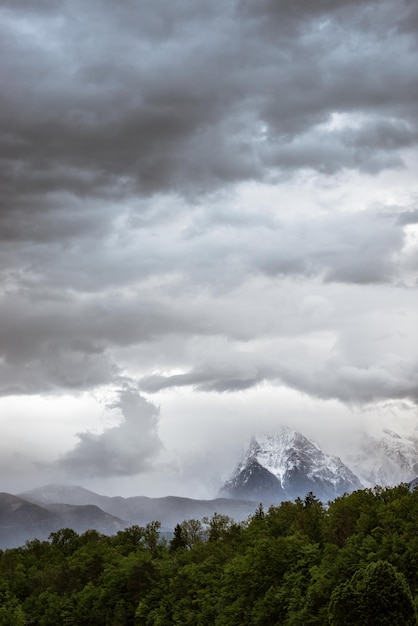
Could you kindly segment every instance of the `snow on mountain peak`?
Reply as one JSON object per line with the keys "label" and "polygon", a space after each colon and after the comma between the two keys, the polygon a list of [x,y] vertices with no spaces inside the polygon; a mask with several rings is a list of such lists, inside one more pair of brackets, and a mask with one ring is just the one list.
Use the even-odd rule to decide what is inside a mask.
{"label": "snow on mountain peak", "polygon": [[253,436],[247,451],[237,468],[233,478],[226,483],[223,489],[225,493],[245,495],[246,486],[251,484],[251,495],[266,493],[276,495],[277,499],[289,497],[305,496],[308,491],[313,491],[326,500],[341,493],[362,487],[359,480],[339,458],[324,453],[318,445],[293,429],[284,427],[279,432],[258,434]]}
{"label": "snow on mountain peak", "polygon": [[361,442],[356,452],[347,456],[347,462],[360,477],[365,486],[372,487],[376,485],[393,486],[402,482],[408,482],[418,475],[418,436],[402,436],[392,430],[384,428],[379,436],[363,435]]}
{"label": "snow on mountain peak", "polygon": [[291,428],[284,427],[276,434],[266,433],[258,434],[253,437],[247,452],[240,465],[240,470],[244,468],[250,458],[255,458],[259,464],[278,478],[283,488],[286,488],[286,478],[292,470],[303,471],[309,479],[317,479],[329,481],[336,486],[342,480],[351,480],[355,478],[352,473],[342,462],[338,457],[325,454],[316,443]]}

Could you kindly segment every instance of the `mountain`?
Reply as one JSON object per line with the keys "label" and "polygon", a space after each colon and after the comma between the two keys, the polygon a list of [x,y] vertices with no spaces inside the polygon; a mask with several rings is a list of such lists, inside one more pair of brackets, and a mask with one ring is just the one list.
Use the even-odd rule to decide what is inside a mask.
{"label": "mountain", "polygon": [[0,493],[0,548],[16,547],[23,544],[28,540],[36,538],[43,540],[47,539],[50,533],[65,527],[69,527],[80,533],[93,528],[105,534],[113,534],[129,525],[125,521],[104,512],[96,506],[91,505],[76,506],[59,504],[41,504],[16,496],[6,493]]}
{"label": "mountain", "polygon": [[295,430],[284,428],[279,433],[254,436],[243,458],[237,467],[232,477],[224,485],[220,493],[231,498],[243,498],[255,501],[276,502],[303,497],[311,490],[320,500],[327,501],[345,492],[349,492],[362,487],[358,477],[337,457],[329,455],[322,451],[318,445]]}
{"label": "mountain", "polygon": [[[106,503],[110,500],[114,499],[107,496],[103,496],[80,486],[60,484],[49,484],[38,488],[17,494],[26,500],[35,502],[39,504],[47,504],[58,503],[74,505],[95,505],[106,511]],[[124,500],[124,498],[114,498],[117,499]]]}
{"label": "mountain", "polygon": [[78,486],[74,486],[51,484],[18,495],[28,501],[44,506],[56,503],[78,505],[89,502],[99,507],[103,511],[109,514],[126,520],[128,525],[137,525],[144,526],[149,522],[157,520],[161,522],[162,530],[172,530],[178,522],[189,519],[200,519],[204,517],[211,517],[215,512],[232,517],[237,521],[245,519],[254,512],[255,508],[253,502],[236,499],[219,498],[210,500],[199,500],[188,498],[172,496],[153,498],[138,496],[125,498],[120,496],[112,497],[100,495]]}
{"label": "mountain", "polygon": [[345,460],[360,478],[365,486],[372,487],[376,485],[393,486],[403,482],[409,482],[418,475],[418,437],[412,435],[402,436],[394,430],[385,429],[378,435],[372,436],[364,434],[355,452],[347,456]]}
{"label": "mountain", "polygon": [[23,543],[28,539],[38,536],[45,539],[58,522],[58,516],[52,512],[16,496],[6,493],[0,493],[0,547],[4,548],[9,547],[14,547]]}
{"label": "mountain", "polygon": [[118,517],[109,514],[93,504],[85,505],[74,505],[57,503],[43,505],[45,509],[58,516],[60,522],[58,528],[69,527],[79,533],[85,532],[87,530],[94,529],[104,534],[114,534],[118,531],[127,528],[128,522]]}

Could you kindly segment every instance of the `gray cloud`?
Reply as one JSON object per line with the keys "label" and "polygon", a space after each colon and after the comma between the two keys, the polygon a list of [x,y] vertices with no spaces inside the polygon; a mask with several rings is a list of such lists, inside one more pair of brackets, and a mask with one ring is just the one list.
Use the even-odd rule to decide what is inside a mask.
{"label": "gray cloud", "polygon": [[271,368],[257,364],[257,358],[253,360],[244,354],[236,354],[235,357],[238,363],[207,363],[187,373],[168,376],[157,374],[145,377],[139,381],[139,388],[145,392],[154,393],[172,387],[179,387],[192,386],[201,391],[230,392],[248,389],[270,378],[274,379],[274,374]]}
{"label": "gray cloud", "polygon": [[[25,2],[0,1],[0,74],[4,87],[0,99],[0,395],[80,393],[105,387],[121,389],[119,407],[124,421],[99,435],[81,432],[78,445],[56,465],[68,472],[79,467],[97,474],[134,474],[151,466],[158,449],[158,411],[138,393],[161,394],[175,388],[218,394],[281,384],[316,398],[335,398],[347,404],[416,399],[416,346],[417,220],[413,174],[416,168],[418,74],[416,61],[417,9],[409,0],[296,2],[231,0],[205,3],[190,0],[116,3],[78,0]],[[129,445],[136,440],[139,456]]]}
{"label": "gray cloud", "polygon": [[194,315],[187,314],[178,306],[162,306],[161,300],[155,297],[144,299],[140,295],[108,294],[83,300],[69,293],[54,298],[55,293],[35,293],[30,290],[28,294],[10,295],[0,297],[2,304],[2,315],[0,327],[0,371],[1,375],[0,394],[31,393],[64,389],[88,389],[100,385],[118,382],[121,376],[121,369],[112,356],[112,348],[146,343],[171,334],[186,335],[194,332],[205,333],[204,324]]}
{"label": "gray cloud", "polygon": [[[402,224],[411,220],[410,213],[367,211],[319,217],[258,221],[249,214],[238,222],[234,213],[224,211],[220,216],[203,214],[186,238],[181,234],[173,238],[171,223],[149,242],[149,229],[137,231],[136,241],[143,242],[144,263],[138,255],[136,245],[119,251],[119,243],[105,251],[71,249],[63,256],[60,250],[49,249],[45,257],[39,257],[37,274],[28,274],[26,281],[19,275],[9,277],[10,286],[1,295],[0,354],[1,394],[87,389],[100,385],[118,383],[124,367],[115,352],[129,348],[138,350],[137,366],[142,373],[149,365],[149,350],[144,351],[144,346],[157,346],[175,336],[191,342],[194,337],[229,337],[231,341],[251,339],[277,333],[276,323],[262,308],[271,306],[265,294],[261,294],[260,309],[255,314],[264,324],[257,323],[245,299],[252,296],[251,280],[257,277],[272,279],[292,276],[307,280],[318,276],[327,282],[367,285],[402,282],[402,266],[398,263],[405,242]],[[264,378],[264,374],[257,371],[242,376],[222,371],[215,379],[206,376],[191,383],[206,389],[220,390],[252,386]],[[242,289],[244,300],[234,303],[236,289]],[[304,315],[299,322],[299,332],[304,332]],[[32,263],[38,257],[30,250]],[[147,288],[146,280],[157,281]],[[176,384],[191,384],[177,379]],[[163,360],[169,356],[163,351]]]}
{"label": "gray cloud", "polygon": [[399,224],[403,225],[413,224],[417,224],[418,222],[418,209],[412,209],[414,210],[404,211],[398,215],[398,220]]}
{"label": "gray cloud", "polygon": [[127,386],[119,392],[119,400],[108,408],[120,410],[123,420],[119,425],[106,429],[100,434],[86,432],[76,434],[79,440],[75,447],[58,460],[55,464],[55,468],[81,476],[132,476],[150,469],[155,458],[160,451],[162,445],[157,433],[158,418],[159,412],[155,406],[143,398],[133,386]]}
{"label": "gray cloud", "polygon": [[[307,295],[306,286],[292,287],[287,283],[288,296],[264,301],[259,306],[237,299],[235,311],[241,311],[241,320],[235,320],[235,337],[248,333],[247,343],[232,340],[232,332],[227,340],[219,341],[203,358],[197,345],[193,367],[171,375],[160,370],[142,378],[139,385],[144,392],[154,393],[173,387],[192,387],[198,391],[232,392],[266,384],[285,385],[310,396],[327,400],[336,399],[349,404],[369,404],[393,399],[417,402],[417,368],[416,347],[418,339],[415,314],[417,301],[415,290],[370,288],[365,291],[364,285],[354,285],[350,288],[337,285],[324,285],[322,293],[317,286],[317,296]],[[226,329],[229,312],[227,308],[222,315]],[[260,296],[253,292],[255,301]]]}
{"label": "gray cloud", "polygon": [[[321,3],[316,8],[267,2],[256,8],[238,2],[216,3],[208,7],[186,1],[173,8],[166,1],[151,5],[130,3],[118,8],[93,2],[88,9],[75,0],[58,5],[41,5],[28,14],[17,5],[3,5],[1,72],[8,87],[2,94],[1,112],[2,181],[2,237],[58,237],[70,227],[60,214],[84,199],[119,200],[133,193],[151,194],[169,190],[182,194],[207,192],[237,181],[257,179],[305,168],[331,173],[343,168],[374,172],[403,163],[400,148],[416,145],[416,66],[407,34],[395,29],[410,8],[408,3],[380,2],[377,15],[372,0],[352,11],[352,3]],[[335,114],[367,114],[357,130],[320,127]],[[37,228],[29,214],[46,211],[56,227]],[[274,44],[263,36],[266,27],[276,29]],[[290,22],[297,27],[291,37],[283,32]]]}
{"label": "gray cloud", "polygon": [[[228,362],[219,367],[219,363],[207,363],[205,370],[201,367],[187,373],[168,376],[157,374],[143,378],[138,385],[142,390],[149,393],[155,393],[167,388],[193,386],[195,390],[203,392],[237,392],[266,383],[283,384],[314,397],[326,400],[336,399],[349,404],[368,404],[394,399],[418,402],[418,387],[417,383],[418,365],[417,360],[412,358],[410,362],[396,363],[385,362],[374,364],[371,360],[365,364],[358,364],[354,360],[348,361],[344,352],[337,352],[329,358],[319,354],[316,362],[304,353],[302,343],[297,365],[286,355],[281,359],[255,353],[252,358],[247,354],[236,353],[233,358],[229,354]],[[306,362],[301,365],[301,360]]]}

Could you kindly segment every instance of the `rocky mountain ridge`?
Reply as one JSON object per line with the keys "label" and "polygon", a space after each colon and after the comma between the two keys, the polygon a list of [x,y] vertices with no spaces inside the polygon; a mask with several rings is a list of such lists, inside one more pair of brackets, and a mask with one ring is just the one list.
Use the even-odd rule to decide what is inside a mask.
{"label": "rocky mountain ridge", "polygon": [[280,432],[273,434],[260,434],[253,437],[247,450],[237,467],[233,475],[222,487],[220,495],[273,503],[303,497],[311,490],[320,500],[328,501],[345,492],[350,492],[363,486],[360,480],[338,457],[327,454],[315,443],[300,433],[290,428],[283,428]]}

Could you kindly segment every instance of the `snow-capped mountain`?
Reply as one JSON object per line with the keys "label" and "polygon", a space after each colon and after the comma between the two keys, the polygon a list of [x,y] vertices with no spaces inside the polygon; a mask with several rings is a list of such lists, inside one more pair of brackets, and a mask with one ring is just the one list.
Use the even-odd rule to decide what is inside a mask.
{"label": "snow-capped mountain", "polygon": [[226,496],[268,502],[277,502],[303,497],[311,491],[323,501],[327,501],[345,492],[349,492],[362,487],[358,477],[337,457],[329,455],[322,451],[318,445],[295,430],[284,427],[280,433],[254,436],[247,451],[231,478],[223,486],[221,494]]}
{"label": "snow-capped mountain", "polygon": [[345,461],[360,478],[364,486],[371,487],[376,485],[391,486],[410,481],[418,476],[418,437],[412,435],[408,436],[403,436],[392,430],[384,429],[380,436],[363,435],[356,452],[347,456]]}

